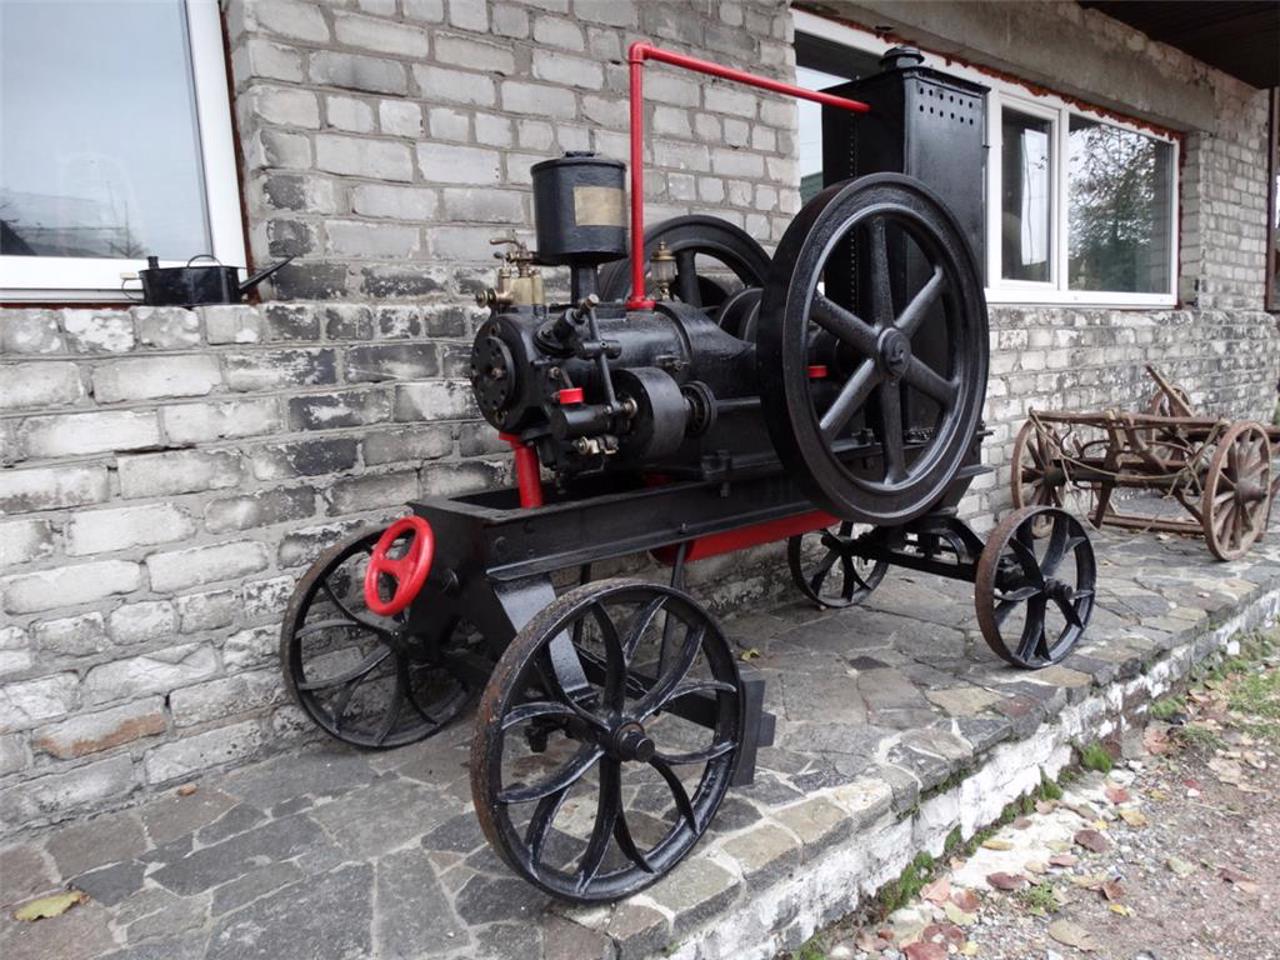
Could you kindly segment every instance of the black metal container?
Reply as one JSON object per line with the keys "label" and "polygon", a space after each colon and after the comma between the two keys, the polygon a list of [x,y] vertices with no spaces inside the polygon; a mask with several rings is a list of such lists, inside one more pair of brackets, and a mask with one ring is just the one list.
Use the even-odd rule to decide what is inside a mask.
{"label": "black metal container", "polygon": [[[238,268],[223,265],[211,256],[201,255],[190,259],[184,267],[160,267],[158,257],[148,256],[148,268],[139,272],[144,302],[152,306],[188,306],[240,303],[244,295],[288,263],[294,258],[290,257],[261,271],[242,283],[238,279]],[[197,260],[210,259],[212,263],[196,264]]]}
{"label": "black metal container", "polygon": [[624,185],[625,165],[621,162],[599,157],[589,152],[568,152],[563,157],[542,161],[531,168],[534,199],[538,262],[551,265],[588,266],[622,258],[627,254],[627,220]]}
{"label": "black metal container", "polygon": [[988,88],[921,65],[923,57],[911,47],[895,47],[880,60],[884,71],[825,91],[868,103],[872,110],[864,115],[830,107],[822,108],[823,170],[825,185],[874,173],[895,171],[920,180],[943,198],[962,229],[983,272],[985,243],[984,208],[986,150],[984,95]]}

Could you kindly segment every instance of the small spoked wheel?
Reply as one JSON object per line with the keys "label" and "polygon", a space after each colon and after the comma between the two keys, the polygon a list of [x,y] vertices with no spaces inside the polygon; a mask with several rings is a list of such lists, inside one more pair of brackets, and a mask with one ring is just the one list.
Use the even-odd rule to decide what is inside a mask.
{"label": "small spoked wheel", "polygon": [[1157,388],[1150,397],[1147,406],[1146,412],[1151,415],[1164,417],[1193,416],[1188,393],[1182,388],[1176,385],[1171,387],[1173,397],[1163,389]]}
{"label": "small spoked wheel", "polygon": [[[823,608],[842,608],[861,603],[877,588],[888,568],[887,562],[862,559],[853,552],[854,524],[846,520],[835,530],[827,529],[792,537],[788,540],[787,555],[793,581],[805,596]],[[805,555],[812,545],[816,547],[810,555]],[[811,544],[816,536],[817,545]]]}
{"label": "small spoked wheel", "polygon": [[[1012,512],[999,523],[988,539],[979,560],[975,589],[976,616],[984,639],[996,655],[1017,666],[1034,670],[1062,660],[1081,638],[1091,616],[1095,600],[1096,566],[1091,543],[1079,519],[1056,507],[1034,506]],[[1045,536],[1037,537],[1036,529],[1044,529]]]}
{"label": "small spoked wheel", "polygon": [[651,885],[683,858],[706,831],[730,783],[741,740],[744,703],[741,681],[729,645],[710,616],[693,599],[672,587],[614,579],[570,589],[531,620],[504,651],[481,698],[471,758],[472,792],[477,815],[492,847],[514,871],[551,895],[578,903],[612,901]]}
{"label": "small spoked wheel", "polygon": [[[1061,462],[1062,451],[1057,433],[1046,433],[1050,429],[1028,419],[1016,436],[1012,455],[1011,498],[1015,509],[1031,506],[1044,506],[1063,507],[1066,475]],[[1050,518],[1045,516],[1040,518],[1033,532],[1037,538],[1049,534]]]}
{"label": "small spoked wheel", "polygon": [[1240,559],[1265,532],[1270,507],[1271,485],[1271,448],[1266,429],[1254,422],[1242,422],[1231,425],[1218,443],[1206,475],[1201,504],[1202,529],[1209,549],[1216,558],[1226,561]]}
{"label": "small spoked wheel", "polygon": [[[369,609],[364,588],[374,549],[384,531],[363,532],[341,542],[322,554],[299,582],[285,615],[281,634],[280,651],[284,680],[296,702],[324,732],[346,743],[366,749],[386,749],[416,742],[438,732],[462,710],[469,696],[465,685],[448,670],[448,645],[453,639],[457,621],[446,618],[432,634],[409,628],[408,610],[384,617]],[[406,556],[391,559],[392,564],[410,559]]]}
{"label": "small spoked wheel", "polygon": [[981,277],[962,230],[936,196],[916,180],[894,174],[876,174],[826,188],[806,205],[785,232],[770,267],[759,312],[757,364],[765,420],[775,448],[813,501],[838,517],[882,525],[902,524],[924,513],[945,494],[971,446],[981,412],[987,378],[988,322]]}

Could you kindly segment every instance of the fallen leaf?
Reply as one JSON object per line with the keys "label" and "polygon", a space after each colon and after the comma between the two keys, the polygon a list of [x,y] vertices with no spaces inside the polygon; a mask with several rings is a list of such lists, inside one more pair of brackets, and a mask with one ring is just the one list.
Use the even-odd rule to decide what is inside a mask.
{"label": "fallen leaf", "polygon": [[962,927],[972,926],[976,921],[976,913],[965,911],[953,902],[947,902],[944,906],[944,911],[946,916],[949,921]]}
{"label": "fallen leaf", "polygon": [[753,647],[743,651],[740,655],[740,661],[749,662],[760,657],[761,657],[761,652],[757,649]]}
{"label": "fallen leaf", "polygon": [[964,956],[969,957],[973,957],[977,956],[979,951],[976,943],[972,941],[968,941],[960,948],[959,953]]}
{"label": "fallen leaf", "polygon": [[1095,829],[1085,829],[1077,832],[1074,837],[1075,842],[1085,848],[1097,853],[1107,852],[1111,845],[1110,841]]}
{"label": "fallen leaf", "polygon": [[1013,843],[1008,840],[993,837],[986,840],[981,844],[983,848],[999,851],[1007,851],[1013,849]]}
{"label": "fallen leaf", "polygon": [[962,928],[951,923],[934,923],[925,927],[922,936],[924,941],[941,943],[945,945],[949,944],[959,947],[967,940]]}
{"label": "fallen leaf", "polygon": [[1071,882],[1075,885],[1084,889],[1093,890],[1100,890],[1107,881],[1106,875],[1102,874],[1083,874],[1070,877]]}
{"label": "fallen leaf", "polygon": [[1113,804],[1117,805],[1131,801],[1130,793],[1124,788],[1118,785],[1108,783],[1104,791],[1109,801]]}
{"label": "fallen leaf", "polygon": [[1051,813],[1056,809],[1058,802],[1054,800],[1036,800],[1035,807],[1037,813],[1044,815]]}
{"label": "fallen leaf", "polygon": [[1048,928],[1049,935],[1058,942],[1078,949],[1085,952],[1091,952],[1097,949],[1091,934],[1081,926],[1065,919],[1060,919],[1051,923]]}
{"label": "fallen leaf", "polygon": [[1176,856],[1170,856],[1166,862],[1169,869],[1181,878],[1185,878],[1194,873],[1196,869],[1193,864],[1183,859]]}
{"label": "fallen leaf", "polygon": [[1162,802],[1169,799],[1169,794],[1163,790],[1156,788],[1147,791],[1147,795],[1150,799],[1158,802]]}
{"label": "fallen leaf", "polygon": [[1153,755],[1163,755],[1169,751],[1170,745],[1167,729],[1152,725],[1147,727],[1143,736],[1143,745],[1147,752]]}
{"label": "fallen leaf", "polygon": [[1032,824],[1032,821],[1028,818],[1024,816],[1019,816],[1013,820],[1012,824],[1013,828],[1021,830],[1029,828]]}
{"label": "fallen leaf", "polygon": [[1048,864],[1043,861],[1036,861],[1027,861],[1024,865],[1024,870],[1035,875],[1043,875],[1048,873]]}
{"label": "fallen leaf", "polygon": [[1242,757],[1249,765],[1259,770],[1267,770],[1267,761],[1261,757],[1261,755],[1254,751],[1244,751]]}
{"label": "fallen leaf", "polygon": [[1049,859],[1049,864],[1060,867],[1070,867],[1074,866],[1080,861],[1076,855],[1068,853],[1059,853],[1052,855]]}
{"label": "fallen leaf", "polygon": [[1026,877],[1020,874],[1011,874],[1003,872],[998,872],[987,875],[986,882],[994,888],[1005,891],[1015,891],[1023,888],[1028,882]]}
{"label": "fallen leaf", "polygon": [[1217,875],[1220,879],[1242,887],[1246,884],[1256,887],[1251,878],[1239,870],[1232,867],[1223,865],[1219,867]]}
{"label": "fallen leaf", "polygon": [[13,915],[16,920],[32,922],[42,919],[60,916],[72,907],[87,900],[87,896],[79,890],[69,890],[30,901],[18,908]]}
{"label": "fallen leaf", "polygon": [[967,913],[974,913],[979,909],[980,901],[975,891],[968,888],[963,888],[952,891],[951,902],[958,908]]}
{"label": "fallen leaf", "polygon": [[1111,903],[1109,906],[1110,911],[1119,915],[1127,917],[1132,916],[1133,912],[1132,908],[1127,905],[1119,903]]}
{"label": "fallen leaf", "polygon": [[906,946],[903,952],[907,960],[946,960],[948,953],[946,947],[940,943],[926,942],[919,942]]}
{"label": "fallen leaf", "polygon": [[1218,780],[1229,785],[1239,786],[1244,778],[1244,773],[1239,763],[1233,760],[1217,757],[1209,758],[1208,765],[1209,769],[1214,772]]}
{"label": "fallen leaf", "polygon": [[1101,885],[1100,889],[1104,897],[1109,901],[1119,901],[1123,899],[1126,892],[1122,883],[1118,880],[1108,880]]}
{"label": "fallen leaf", "polygon": [[951,888],[949,879],[944,876],[924,886],[921,890],[921,896],[926,900],[939,905],[944,903],[950,898]]}
{"label": "fallen leaf", "polygon": [[1121,809],[1119,812],[1120,817],[1130,826],[1136,828],[1146,827],[1148,823],[1146,816],[1140,811],[1136,809]]}
{"label": "fallen leaf", "polygon": [[198,788],[197,784],[193,783],[187,783],[178,787],[176,791],[177,795],[183,797],[191,796],[197,792]]}

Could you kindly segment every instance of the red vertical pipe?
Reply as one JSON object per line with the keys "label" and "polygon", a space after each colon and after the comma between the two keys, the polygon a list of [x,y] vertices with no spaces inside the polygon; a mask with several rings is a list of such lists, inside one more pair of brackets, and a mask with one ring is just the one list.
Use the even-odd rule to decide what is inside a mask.
{"label": "red vertical pipe", "polygon": [[644,128],[643,75],[647,45],[637,42],[630,47],[628,55],[629,69],[630,122],[631,244],[632,292],[626,306],[630,309],[651,309],[654,303],[645,299],[644,266],[644,173],[643,162]]}
{"label": "red vertical pipe", "polygon": [[521,507],[526,509],[543,506],[544,501],[537,455],[533,447],[525,443],[516,435],[500,433],[500,438],[511,446],[513,452],[515,469]]}

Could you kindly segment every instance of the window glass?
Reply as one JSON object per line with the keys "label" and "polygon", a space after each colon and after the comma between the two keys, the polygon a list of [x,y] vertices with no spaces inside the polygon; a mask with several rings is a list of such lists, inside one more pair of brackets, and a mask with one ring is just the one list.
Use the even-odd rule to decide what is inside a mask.
{"label": "window glass", "polygon": [[1269,277],[1266,305],[1268,309],[1280,312],[1280,87],[1271,91],[1270,161],[1271,165],[1270,210],[1268,220]]}
{"label": "window glass", "polygon": [[[880,71],[878,56],[830,42],[818,37],[797,33],[796,38],[796,85],[811,90],[822,91]],[[798,154],[801,201],[806,202],[823,189],[822,105],[808,100],[797,100]]]}
{"label": "window glass", "polygon": [[1170,288],[1172,147],[1163,141],[1073,114],[1069,123],[1069,288],[1079,290],[1167,293]]}
{"label": "window glass", "polygon": [[151,253],[170,260],[183,260],[211,249],[184,0],[117,0],[111,3],[0,0],[0,255],[134,259]]}
{"label": "window glass", "polygon": [[1053,135],[1052,121],[1005,108],[1002,112],[1002,198],[1001,251],[1002,276],[1007,279],[1046,282],[1051,279],[1050,266],[1052,182],[1051,155]]}

